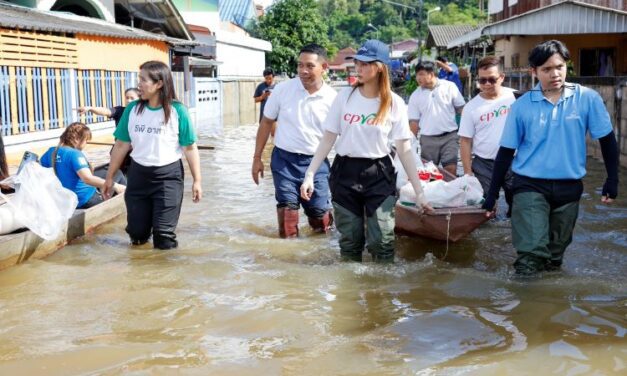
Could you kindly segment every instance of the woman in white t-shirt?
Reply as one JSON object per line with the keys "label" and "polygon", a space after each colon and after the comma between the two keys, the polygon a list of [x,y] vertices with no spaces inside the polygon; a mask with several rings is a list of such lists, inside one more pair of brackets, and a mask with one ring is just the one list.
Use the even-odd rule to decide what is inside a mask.
{"label": "woman in white t-shirt", "polygon": [[148,61],[140,66],[139,83],[140,99],[129,104],[124,111],[114,134],[116,142],[111,154],[111,160],[103,194],[106,199],[109,195],[113,174],[118,170],[128,152],[132,146],[131,156],[132,160],[128,170],[125,200],[127,211],[127,231],[133,245],[140,245],[147,242],[152,232],[154,247],[160,249],[176,248],[178,244],[175,231],[179,218],[183,195],[184,170],[181,158],[184,153],[193,178],[192,193],[192,202],[199,202],[202,196],[200,165],[195,132],[187,110],[184,105],[176,100],[172,76],[167,64],[157,61]]}
{"label": "woman in white t-shirt", "polygon": [[341,235],[340,248],[342,259],[361,261],[365,243],[376,262],[391,262],[394,258],[394,208],[396,201],[396,175],[390,154],[392,141],[396,146],[396,150],[415,191],[417,207],[431,210],[425,199],[417,176],[415,163],[410,146],[410,140],[413,136],[409,127],[406,106],[401,98],[391,91],[387,65],[389,53],[388,46],[377,40],[368,40],[357,52],[354,58],[358,81],[355,85],[340,92],[336,98],[328,114],[323,127],[325,131],[321,142],[307,171],[301,189],[301,196],[305,201],[313,195],[313,176],[337,139],[335,148],[337,153],[331,168],[330,184],[337,228]]}

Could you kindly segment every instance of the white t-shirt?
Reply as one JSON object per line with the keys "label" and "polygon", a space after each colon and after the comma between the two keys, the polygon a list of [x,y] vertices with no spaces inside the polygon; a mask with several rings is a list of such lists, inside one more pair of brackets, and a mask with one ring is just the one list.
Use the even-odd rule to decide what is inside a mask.
{"label": "white t-shirt", "polygon": [[457,125],[455,121],[455,107],[460,107],[464,106],[465,102],[462,95],[456,85],[452,82],[441,79],[438,79],[436,85],[433,89],[425,89],[420,87],[415,90],[410,97],[408,104],[408,114],[409,120],[415,120],[419,122],[420,130],[420,135],[433,136],[457,130]]}
{"label": "white t-shirt", "polygon": [[169,121],[165,123],[165,115],[162,107],[152,108],[146,105],[140,115],[137,110],[139,101],[134,101],[127,106],[114,133],[115,138],[125,142],[130,142],[133,148],[131,154],[132,159],[143,166],[164,166],[181,159],[183,152],[181,147],[192,145],[196,140],[196,134],[185,106],[179,102],[174,102],[171,107]]}
{"label": "white t-shirt", "polygon": [[281,83],[276,86],[264,107],[264,117],[278,121],[274,141],[275,146],[289,152],[311,155],[315,153],[323,134],[322,125],[337,94],[335,90],[325,83],[317,92],[310,94],[304,87],[298,77]]}
{"label": "white t-shirt", "polygon": [[392,92],[392,106],[384,124],[373,124],[380,105],[380,98],[367,98],[362,95],[359,90],[350,87],[342,90],[335,99],[324,124],[325,130],[339,135],[335,147],[336,153],[340,155],[358,158],[369,158],[373,159],[384,157],[390,153],[390,145],[393,141],[413,138],[407,118],[407,108],[401,97]]}
{"label": "white t-shirt", "polygon": [[511,88],[502,88],[501,96],[495,99],[489,100],[485,99],[478,95],[471,99],[464,108],[461,119],[458,135],[473,139],[472,151],[474,155],[487,159],[495,159],[499,148],[501,137],[511,105],[516,99]]}

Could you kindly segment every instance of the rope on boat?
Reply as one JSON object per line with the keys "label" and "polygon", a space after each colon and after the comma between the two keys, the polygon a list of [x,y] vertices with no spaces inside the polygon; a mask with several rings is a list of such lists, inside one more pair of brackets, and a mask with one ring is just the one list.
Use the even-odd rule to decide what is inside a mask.
{"label": "rope on boat", "polygon": [[452,213],[450,209],[446,217],[447,223],[447,228],[446,245],[446,249],[444,257],[443,256],[442,260],[445,260],[447,256],[449,249],[449,243],[450,229],[450,225]]}

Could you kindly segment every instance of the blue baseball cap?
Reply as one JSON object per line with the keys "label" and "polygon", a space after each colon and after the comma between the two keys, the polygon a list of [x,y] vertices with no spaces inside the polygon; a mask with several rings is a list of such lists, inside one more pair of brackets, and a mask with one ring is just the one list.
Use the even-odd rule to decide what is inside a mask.
{"label": "blue baseball cap", "polygon": [[367,40],[358,50],[356,55],[348,58],[350,58],[364,62],[370,62],[379,61],[385,64],[389,64],[389,49],[388,45],[378,40]]}

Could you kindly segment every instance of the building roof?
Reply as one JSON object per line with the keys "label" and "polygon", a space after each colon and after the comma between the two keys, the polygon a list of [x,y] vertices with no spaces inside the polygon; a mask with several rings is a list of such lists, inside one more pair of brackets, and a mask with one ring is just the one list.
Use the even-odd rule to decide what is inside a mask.
{"label": "building roof", "polygon": [[256,8],[252,0],[230,0],[228,1],[220,2],[219,11],[220,20],[233,23],[243,28],[244,28],[249,20],[256,19],[257,15]]}
{"label": "building roof", "polygon": [[38,31],[66,33],[91,35],[132,39],[164,41],[172,45],[188,45],[192,46],[200,44],[198,42],[174,38],[159,34],[152,33],[139,29],[117,24],[94,18],[78,16],[73,14],[63,12],[45,11],[9,4],[4,2],[0,2],[0,27],[5,28]]}
{"label": "building roof", "polygon": [[471,43],[485,36],[514,35],[550,35],[573,34],[592,34],[627,33],[627,12],[620,10],[608,8],[572,0],[567,0],[562,2],[540,8],[491,24],[484,26],[463,35],[449,42],[448,48],[453,48],[467,43]]}
{"label": "building roof", "polygon": [[468,25],[430,25],[426,45],[428,47],[442,47],[446,48],[449,42],[454,39],[471,31],[476,28],[476,26]]}
{"label": "building roof", "polygon": [[353,56],[356,54],[356,50],[354,48],[350,47],[346,47],[346,48],[339,50],[333,60],[333,61],[329,62],[330,67],[331,66],[342,66],[346,64],[347,63],[352,63],[352,61],[347,61],[346,58],[349,57]]}
{"label": "building roof", "polygon": [[126,10],[135,15],[135,16],[153,23],[159,26],[168,36],[181,39],[192,40],[194,39],[192,34],[176,7],[171,0],[152,0],[148,2],[145,0],[123,0],[115,5],[129,8]]}

